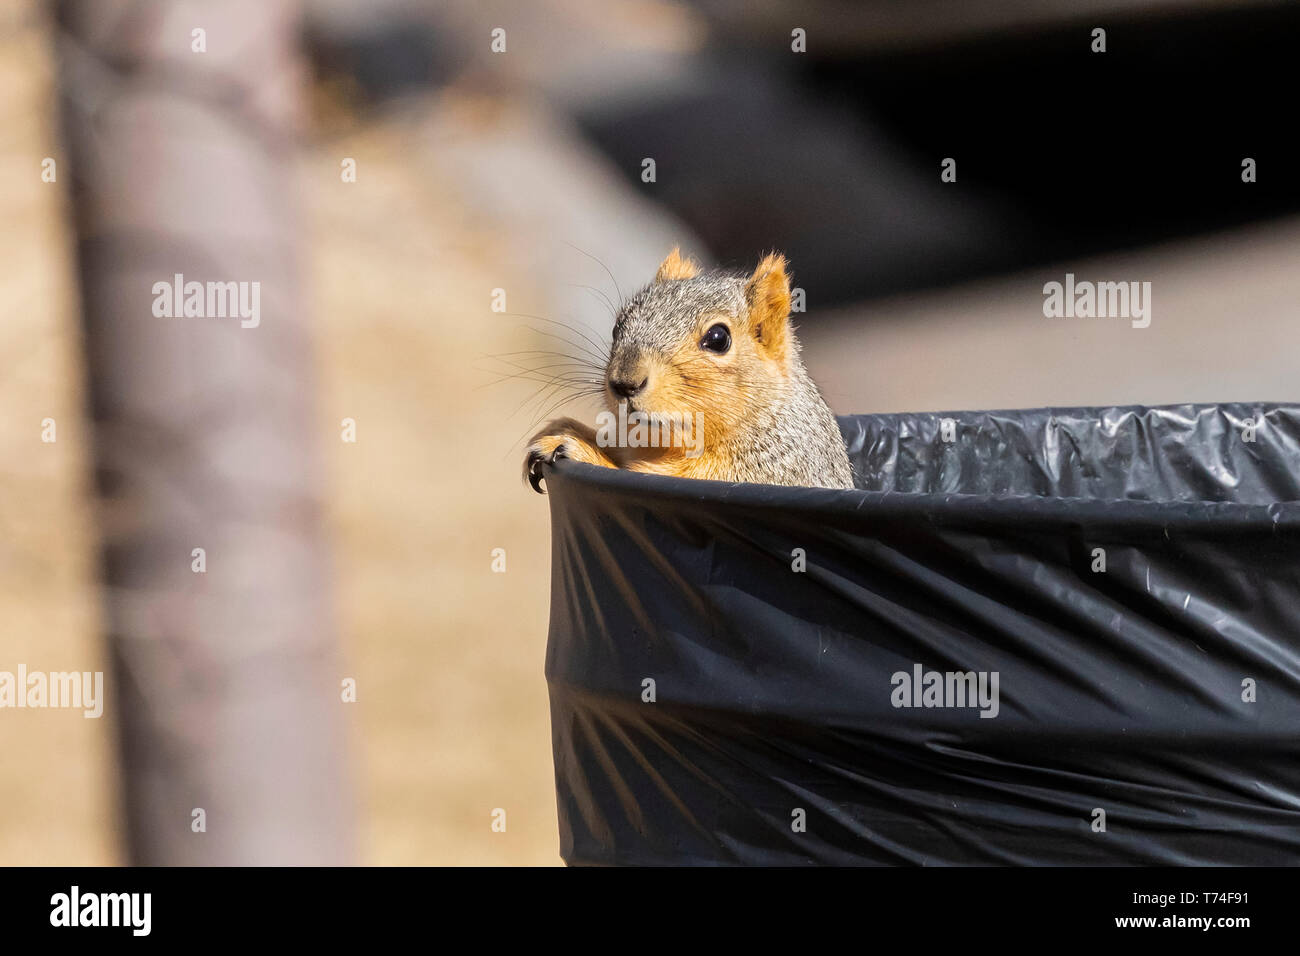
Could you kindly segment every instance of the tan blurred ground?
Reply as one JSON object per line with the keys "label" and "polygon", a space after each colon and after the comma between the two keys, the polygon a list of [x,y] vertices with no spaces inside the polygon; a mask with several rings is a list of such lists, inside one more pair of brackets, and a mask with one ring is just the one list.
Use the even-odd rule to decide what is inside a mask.
{"label": "tan blurred ground", "polygon": [[[381,124],[316,148],[306,174],[313,183],[317,243],[313,281],[322,327],[322,414],[334,455],[332,507],[338,558],[339,606],[349,655],[360,679],[354,739],[360,758],[365,857],[373,863],[530,864],[559,863],[543,663],[548,599],[548,526],[544,500],[526,492],[519,478],[515,439],[525,420],[503,430],[511,394],[485,389],[479,355],[526,347],[488,311],[491,290],[503,281],[484,267],[497,253],[489,236],[477,234],[470,217],[457,216],[457,196],[425,168],[399,128]],[[358,184],[342,185],[338,172],[342,156],[358,159]],[[339,442],[338,423],[347,416],[358,422],[358,443]],[[498,807],[507,811],[506,833],[490,831],[490,813]],[[506,573],[491,572],[491,552],[498,546],[506,550]]]}

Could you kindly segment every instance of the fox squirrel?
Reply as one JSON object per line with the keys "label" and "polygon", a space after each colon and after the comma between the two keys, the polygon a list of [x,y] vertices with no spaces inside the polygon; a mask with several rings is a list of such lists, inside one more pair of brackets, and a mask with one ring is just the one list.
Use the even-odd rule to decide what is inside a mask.
{"label": "fox squirrel", "polygon": [[621,306],[616,317],[603,388],[610,404],[600,431],[568,417],[551,421],[529,441],[523,475],[540,494],[540,464],[563,457],[596,465],[685,478],[849,489],[854,487],[849,459],[835,419],[801,362],[799,345],[789,319],[791,293],[785,257],[774,253],[765,257],[750,276],[702,271],[675,248],[660,265],[654,280]]}

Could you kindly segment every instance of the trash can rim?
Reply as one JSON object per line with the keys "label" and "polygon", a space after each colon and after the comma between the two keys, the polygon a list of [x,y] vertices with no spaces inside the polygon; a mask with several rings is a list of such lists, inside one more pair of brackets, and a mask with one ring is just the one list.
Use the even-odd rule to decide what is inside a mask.
{"label": "trash can rim", "polygon": [[556,480],[618,495],[635,495],[638,500],[672,500],[795,513],[866,515],[878,517],[914,517],[920,520],[951,518],[981,523],[1075,524],[1093,522],[1115,525],[1215,528],[1237,532],[1262,529],[1300,531],[1300,502],[1275,502],[1268,505],[1196,500],[1154,500],[1030,495],[987,496],[961,493],[877,491],[795,487],[669,477],[595,466],[566,459],[542,467],[549,493]]}

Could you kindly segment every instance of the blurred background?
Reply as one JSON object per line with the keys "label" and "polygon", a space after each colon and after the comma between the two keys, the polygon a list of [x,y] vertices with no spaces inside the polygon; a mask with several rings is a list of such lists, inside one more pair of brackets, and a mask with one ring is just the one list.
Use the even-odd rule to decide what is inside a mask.
{"label": "blurred background", "polygon": [[[985,0],[531,0],[527,1],[12,0],[0,10],[0,310],[0,670],[105,670],[108,701],[102,721],[61,710],[0,710],[0,864],[195,863],[558,864],[544,662],[549,576],[547,505],[518,479],[524,437],[547,415],[595,410],[566,400],[567,358],[607,341],[613,303],[645,282],[674,244],[710,264],[749,269],[766,249],[784,250],[808,305],[797,317],[807,362],[837,413],[1291,399],[1300,339],[1300,180],[1293,134],[1298,5],[1244,0]],[[1152,283],[1152,322],[1043,318],[1043,285],[1070,272],[1082,279]],[[262,323],[153,315],[153,282],[186,279],[262,282]],[[1256,160],[1257,182],[1242,182],[1243,159]],[[193,547],[206,549],[207,570],[192,570]],[[956,182],[940,180],[945,158],[956,160]]]}

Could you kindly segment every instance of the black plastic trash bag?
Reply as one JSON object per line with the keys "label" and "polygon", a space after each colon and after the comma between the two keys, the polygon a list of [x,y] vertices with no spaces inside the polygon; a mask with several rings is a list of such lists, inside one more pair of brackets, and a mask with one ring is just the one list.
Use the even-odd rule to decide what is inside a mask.
{"label": "black plastic trash bag", "polygon": [[552,605],[547,659],[562,855],[570,864],[1296,864],[1300,852],[1300,406],[1267,404],[870,415],[840,419],[862,492],[663,479],[566,462],[546,469],[553,533]]}

